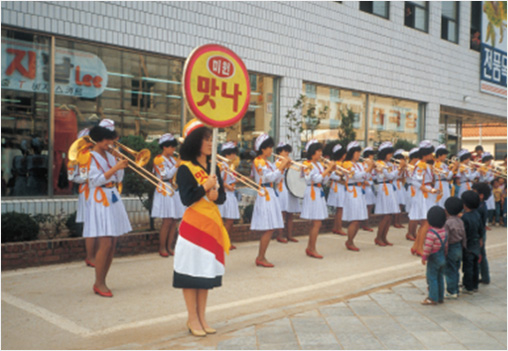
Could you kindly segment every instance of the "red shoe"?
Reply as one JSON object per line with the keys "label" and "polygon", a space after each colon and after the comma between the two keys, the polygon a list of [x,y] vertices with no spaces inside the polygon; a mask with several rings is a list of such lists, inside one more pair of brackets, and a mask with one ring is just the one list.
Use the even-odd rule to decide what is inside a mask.
{"label": "red shoe", "polygon": [[113,295],[111,291],[107,292],[103,292],[100,290],[94,285],[93,287],[93,291],[97,294],[103,297],[113,297]]}
{"label": "red shoe", "polygon": [[415,241],[416,239],[415,237],[409,234],[406,234],[406,239],[410,241]]}
{"label": "red shoe", "polygon": [[369,232],[373,232],[373,229],[369,227],[361,227],[361,229]]}
{"label": "red shoe", "polygon": [[95,264],[91,262],[87,259],[85,259],[85,264],[90,267],[95,267]]}
{"label": "red shoe", "polygon": [[234,250],[238,248],[236,246],[231,244],[230,246],[230,250]]}
{"label": "red shoe", "polygon": [[162,257],[169,257],[170,254],[168,253],[164,253],[160,251],[159,250],[159,255]]}
{"label": "red shoe", "polygon": [[309,249],[306,249],[305,251],[307,255],[307,256],[319,259],[323,259],[323,256],[316,253],[311,252]]}
{"label": "red shoe", "polygon": [[288,241],[295,242],[295,243],[300,241],[298,241],[298,240],[292,237],[287,239],[290,240]]}
{"label": "red shoe", "polygon": [[393,246],[393,243],[387,241],[383,242],[388,246]]}
{"label": "red shoe", "polygon": [[405,228],[403,225],[399,224],[395,224],[394,227],[397,228]]}
{"label": "red shoe", "polygon": [[288,243],[288,240],[284,238],[281,238],[277,237],[276,240],[281,243]]}
{"label": "red shoe", "polygon": [[274,267],[274,265],[268,262],[264,262],[260,261],[257,259],[255,261],[256,266],[261,266],[266,268],[270,268]]}
{"label": "red shoe", "polygon": [[412,248],[411,247],[410,251],[412,255],[416,255],[416,250],[415,250]]}
{"label": "red shoe", "polygon": [[378,245],[382,247],[386,246],[388,245],[383,242],[379,241],[376,239],[374,241],[376,245]]}
{"label": "red shoe", "polygon": [[169,251],[169,255],[172,256],[174,256],[174,251],[170,249],[167,251]]}
{"label": "red shoe", "polygon": [[360,249],[353,245],[349,245],[346,241],[345,245],[348,250],[355,251],[360,251]]}

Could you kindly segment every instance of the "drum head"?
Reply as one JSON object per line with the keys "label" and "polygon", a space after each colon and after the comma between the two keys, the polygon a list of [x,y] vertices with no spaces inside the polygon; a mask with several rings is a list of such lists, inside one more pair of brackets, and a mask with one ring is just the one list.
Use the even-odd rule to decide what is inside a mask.
{"label": "drum head", "polygon": [[289,168],[286,173],[285,177],[286,185],[290,193],[295,197],[303,199],[306,187],[306,183],[301,171],[297,171],[291,168]]}

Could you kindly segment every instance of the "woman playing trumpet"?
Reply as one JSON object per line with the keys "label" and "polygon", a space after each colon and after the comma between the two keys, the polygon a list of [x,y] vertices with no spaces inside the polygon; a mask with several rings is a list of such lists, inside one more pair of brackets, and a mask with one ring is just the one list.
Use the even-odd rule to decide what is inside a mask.
{"label": "woman playing trumpet", "polygon": [[393,161],[398,165],[399,171],[394,181],[396,198],[397,198],[400,210],[400,212],[394,215],[394,227],[397,228],[405,228],[401,223],[402,212],[403,208],[406,204],[406,195],[405,191],[404,186],[406,175],[406,163],[405,158],[403,154],[404,150],[403,149],[399,149],[394,152]]}
{"label": "woman playing trumpet", "polygon": [[460,197],[464,192],[472,189],[472,184],[475,179],[479,177],[478,172],[473,169],[469,164],[471,159],[471,153],[465,149],[461,149],[457,155],[458,159],[451,165],[450,170],[456,172],[456,176],[460,179],[460,184],[459,192],[458,196]]}
{"label": "woman playing trumpet", "polygon": [[[327,203],[327,205],[336,208],[336,213],[334,219],[334,223],[332,231],[333,233],[341,235],[346,236],[347,234],[343,232],[342,225],[342,218],[344,203],[345,194],[344,185],[344,180],[345,174],[340,175],[337,171],[331,173],[330,178],[331,183]],[[346,156],[346,149],[341,146],[341,144],[337,144],[333,147],[332,152],[331,159],[335,161],[336,165],[342,167],[342,164]]]}
{"label": "woman playing trumpet", "polygon": [[305,179],[307,185],[304,196],[300,218],[313,220],[306,251],[307,256],[315,258],[321,259],[324,257],[318,253],[316,249],[316,244],[319,231],[323,220],[328,218],[328,210],[322,185],[328,182],[330,174],[335,167],[335,162],[329,162],[326,168],[320,161],[322,155],[323,145],[314,139],[307,142],[305,149],[308,159],[303,163],[307,167],[303,170]]}
{"label": "woman playing trumpet", "polygon": [[[376,202],[376,195],[373,188],[375,172],[375,169],[371,169],[373,170],[365,175],[365,199],[367,207],[368,218],[361,223],[361,229],[370,232],[374,231],[369,225],[369,218],[373,213],[373,209]],[[365,170],[367,168],[369,163],[374,164],[374,157],[376,153],[372,147],[367,147],[363,149],[363,159],[362,166]]]}
{"label": "woman playing trumpet", "polygon": [[[409,151],[409,162],[404,170],[406,178],[406,211],[409,215],[416,193],[416,186],[413,184],[411,176],[414,170],[416,163],[419,162],[419,148],[414,148]],[[416,230],[418,226],[418,220],[412,220],[410,217],[408,227],[408,232],[406,235],[406,239],[410,241],[416,241]]]}
{"label": "woman playing trumpet", "polygon": [[437,205],[444,208],[444,204],[447,199],[451,196],[451,182],[453,178],[453,172],[449,168],[445,161],[447,156],[449,152],[444,144],[440,144],[436,149],[435,154],[435,163],[433,167],[435,175],[436,181],[436,186],[441,193],[437,199]]}

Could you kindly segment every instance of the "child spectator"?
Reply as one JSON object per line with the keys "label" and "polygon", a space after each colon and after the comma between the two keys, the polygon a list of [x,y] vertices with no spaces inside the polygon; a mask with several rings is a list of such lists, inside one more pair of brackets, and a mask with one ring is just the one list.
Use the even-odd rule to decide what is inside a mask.
{"label": "child spectator", "polygon": [[491,189],[487,183],[480,182],[473,185],[473,190],[479,195],[480,201],[480,205],[477,211],[481,217],[481,224],[480,228],[482,232],[482,241],[480,254],[481,260],[479,263],[480,282],[485,284],[489,284],[490,282],[489,268],[487,258],[485,247],[486,243],[486,230],[488,227],[486,226],[488,217],[488,211],[486,201],[491,195]]}
{"label": "child spectator", "polygon": [[458,275],[462,260],[462,252],[466,247],[466,235],[463,221],[458,216],[463,209],[463,203],[461,199],[454,197],[449,197],[445,202],[445,207],[448,217],[445,224],[445,230],[448,236],[448,250],[446,258],[446,267],[445,271],[446,281],[446,291],[445,298],[450,299],[455,299],[458,297],[460,276]]}
{"label": "child spectator", "polygon": [[462,199],[464,206],[464,212],[462,219],[465,228],[467,243],[466,248],[463,252],[463,284],[464,286],[463,293],[470,294],[477,291],[479,280],[479,266],[478,262],[481,254],[481,239],[483,234],[481,229],[482,221],[480,214],[476,211],[480,204],[480,200],[479,195],[470,189],[462,194]]}
{"label": "child spectator", "polygon": [[425,265],[427,261],[427,268],[426,275],[429,288],[429,295],[426,299],[422,301],[422,305],[435,305],[443,302],[444,296],[444,274],[446,265],[447,235],[444,228],[446,220],[446,215],[445,210],[438,206],[432,206],[427,213],[427,220],[430,227],[426,234],[425,242],[422,257],[422,264]]}
{"label": "child spectator", "polygon": [[492,184],[493,188],[493,193],[495,204],[495,217],[493,221],[493,225],[503,225],[502,212],[501,213],[502,207],[502,203],[503,189],[501,185],[500,184],[499,179],[495,179]]}
{"label": "child spectator", "polygon": [[460,179],[459,177],[455,177],[452,186],[452,196],[454,196],[460,198],[459,193],[460,188],[461,184]]}

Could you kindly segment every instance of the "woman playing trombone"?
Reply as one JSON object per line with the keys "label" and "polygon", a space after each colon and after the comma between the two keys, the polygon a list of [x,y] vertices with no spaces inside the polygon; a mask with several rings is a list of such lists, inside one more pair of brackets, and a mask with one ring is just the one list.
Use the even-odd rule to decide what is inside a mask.
{"label": "woman playing trombone", "polygon": [[[328,206],[335,207],[336,211],[334,219],[334,223],[332,231],[333,233],[341,235],[346,236],[347,234],[343,232],[342,225],[342,217],[344,204],[345,192],[343,184],[343,177],[345,177],[345,174],[340,174],[336,171],[331,173],[330,178],[331,183],[327,203]],[[335,162],[337,166],[342,166],[344,160],[346,155],[346,150],[338,143],[333,147],[332,152],[331,159]]]}
{"label": "woman playing trombone", "polygon": [[441,194],[437,197],[437,205],[444,208],[444,204],[447,199],[451,196],[451,182],[453,178],[453,172],[449,168],[445,161],[447,156],[449,152],[444,144],[440,144],[436,149],[435,154],[435,162],[433,167],[437,183],[437,187]]}
{"label": "woman playing trombone", "polygon": [[479,173],[469,166],[471,158],[471,153],[465,149],[461,149],[457,155],[458,159],[451,165],[450,169],[455,172],[456,172],[456,176],[460,179],[460,185],[459,192],[458,196],[460,197],[464,192],[472,189],[472,184],[475,179],[479,177]]}
{"label": "woman playing trombone", "polygon": [[400,212],[394,215],[394,227],[397,228],[405,228],[401,223],[402,212],[403,208],[406,204],[406,194],[405,190],[404,185],[406,174],[405,170],[406,166],[405,158],[403,153],[404,151],[403,149],[399,149],[394,152],[393,157],[393,161],[398,165],[399,169],[398,173],[394,180],[395,190],[396,197],[399,205]]}

